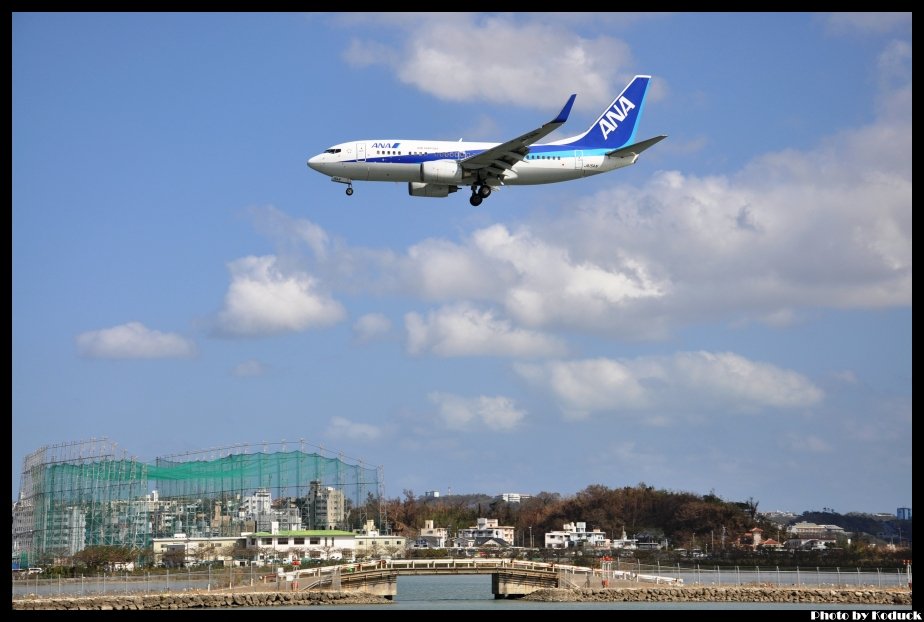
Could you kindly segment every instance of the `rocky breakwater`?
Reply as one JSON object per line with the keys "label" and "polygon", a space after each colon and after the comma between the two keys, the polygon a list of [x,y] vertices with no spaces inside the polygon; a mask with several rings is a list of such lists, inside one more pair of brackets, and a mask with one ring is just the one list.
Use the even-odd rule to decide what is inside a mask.
{"label": "rocky breakwater", "polygon": [[729,586],[725,587],[709,586],[686,586],[682,587],[614,587],[602,589],[581,588],[571,589],[542,589],[525,596],[523,600],[546,602],[737,602],[760,603],[802,603],[832,606],[843,605],[865,605],[912,606],[912,595],[910,590],[869,588],[865,589]]}
{"label": "rocky breakwater", "polygon": [[213,593],[171,593],[148,595],[113,595],[78,597],[69,596],[51,597],[29,597],[14,599],[11,607],[15,610],[164,610],[251,607],[256,608],[286,606],[374,604],[387,604],[391,602],[386,598],[358,592],[295,592]]}

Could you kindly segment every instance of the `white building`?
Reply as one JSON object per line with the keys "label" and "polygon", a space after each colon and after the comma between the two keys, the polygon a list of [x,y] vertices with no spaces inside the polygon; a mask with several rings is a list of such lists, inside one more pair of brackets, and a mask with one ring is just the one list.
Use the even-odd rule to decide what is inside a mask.
{"label": "white building", "polygon": [[232,560],[231,552],[235,545],[245,543],[245,537],[187,537],[187,534],[179,533],[170,538],[153,538],[152,543],[153,554],[156,565],[166,564],[176,562],[185,566],[190,564],[216,561],[226,565]]}
{"label": "white building", "polygon": [[406,538],[394,535],[386,535],[380,534],[372,520],[367,520],[363,528],[354,532],[355,538],[355,552],[358,557],[402,556],[406,547]]}
{"label": "white building", "polygon": [[498,519],[478,518],[476,525],[468,528],[459,530],[456,541],[456,547],[467,548],[475,546],[480,546],[490,540],[501,545],[506,544],[510,545],[514,544],[515,528],[512,526],[500,526]]}
{"label": "white building", "polygon": [[420,530],[418,538],[415,544],[418,548],[444,548],[448,545],[449,539],[449,529],[442,527],[438,528],[434,527],[434,520],[425,520],[425,526]]}
{"label": "white building", "polygon": [[519,503],[528,499],[533,496],[529,494],[517,493],[502,493],[500,496],[502,500],[508,503]]}
{"label": "white building", "polygon": [[545,534],[545,547],[555,549],[579,547],[592,547],[603,548],[609,546],[605,533],[597,529],[588,532],[586,526],[586,522],[573,522],[564,524],[563,530],[549,532]]}
{"label": "white building", "polygon": [[247,535],[246,547],[254,550],[254,558],[259,561],[270,562],[276,560],[280,563],[289,563],[306,557],[325,560],[346,559],[353,559],[356,547],[356,538],[352,532],[336,530],[280,530],[273,532],[260,532]]}
{"label": "white building", "polygon": [[838,537],[846,537],[846,533],[842,527],[835,525],[820,525],[809,522],[797,522],[789,528],[790,533],[796,538],[803,539],[835,539]]}

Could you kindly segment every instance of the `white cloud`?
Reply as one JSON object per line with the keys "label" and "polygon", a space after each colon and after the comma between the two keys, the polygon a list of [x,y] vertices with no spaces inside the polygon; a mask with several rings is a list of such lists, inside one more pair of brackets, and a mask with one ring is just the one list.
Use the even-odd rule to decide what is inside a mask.
{"label": "white cloud", "polygon": [[240,363],[233,368],[231,374],[237,377],[256,377],[264,375],[266,373],[267,369],[265,365],[259,361],[255,360],[249,360]]}
{"label": "white cloud", "polygon": [[327,435],[332,438],[339,439],[344,439],[352,441],[370,442],[375,441],[383,436],[383,432],[382,428],[369,424],[353,422],[346,418],[337,416],[332,418],[327,429]]}
{"label": "white cloud", "polygon": [[466,304],[460,304],[429,312],[426,318],[416,313],[409,313],[404,317],[408,336],[408,351],[414,355],[428,352],[445,357],[468,356],[495,356],[518,357],[549,356],[563,353],[564,347],[558,340],[536,332],[515,328],[509,321],[497,317],[492,310],[481,310]]}
{"label": "white cloud", "polygon": [[461,244],[440,240],[426,240],[410,248],[407,256],[396,262],[404,287],[427,299],[448,301],[470,299],[485,301],[500,305],[511,318],[533,328],[561,325],[586,329],[608,329],[617,321],[626,321],[619,313],[629,311],[635,302],[664,297],[672,286],[669,282],[653,275],[636,257],[617,248],[596,260],[580,257],[582,252],[579,240],[570,249],[571,241],[554,242],[537,235],[525,226],[513,232],[504,225],[498,224],[476,231]]}
{"label": "white cloud", "polygon": [[530,16],[526,22],[522,16],[471,14],[439,14],[423,19],[416,17],[391,22],[389,27],[403,29],[400,43],[390,44],[365,36],[351,40],[343,57],[354,66],[380,65],[392,69],[399,79],[439,98],[456,101],[485,100],[494,102],[548,108],[550,101],[564,101],[570,93],[580,93],[576,105],[594,110],[602,109],[631,77],[634,60],[626,42],[605,35],[589,38],[579,36],[557,20],[545,22],[538,16]]}
{"label": "white cloud", "polygon": [[391,322],[384,314],[365,314],[357,320],[353,326],[354,337],[361,342],[366,342],[383,336],[389,333],[391,329]]}
{"label": "white cloud", "polygon": [[616,360],[605,358],[552,362],[537,364],[517,363],[513,368],[528,382],[552,394],[568,418],[583,418],[595,412],[628,413],[643,413],[647,416],[668,416],[674,413],[699,414],[709,412],[750,413],[770,408],[787,409],[808,407],[822,401],[824,393],[801,374],[764,363],[751,361],[733,353],[700,352],[681,352],[670,356]]}
{"label": "white cloud", "polygon": [[346,314],[341,305],[322,290],[317,280],[310,275],[297,269],[290,269],[280,265],[274,256],[248,256],[229,263],[231,282],[225,298],[225,305],[218,317],[218,326],[221,333],[232,336],[260,336],[332,325],[342,320]]}
{"label": "white cloud", "polygon": [[433,392],[428,395],[429,399],[438,406],[438,414],[443,423],[449,428],[459,430],[480,430],[487,429],[497,431],[503,431],[512,430],[520,424],[526,415],[525,411],[516,408],[514,401],[504,396],[467,398],[447,393]]}
{"label": "white cloud", "polygon": [[327,257],[331,243],[328,234],[318,225],[306,219],[300,218],[294,218],[273,206],[252,207],[249,211],[254,221],[257,230],[268,236],[279,244],[284,251],[292,249],[298,244],[306,244],[311,250],[317,259],[323,261]]}
{"label": "white cloud", "polygon": [[79,354],[89,358],[128,359],[181,358],[193,357],[197,353],[194,343],[176,334],[159,332],[148,328],[139,322],[130,322],[116,327],[81,333],[75,338]]}

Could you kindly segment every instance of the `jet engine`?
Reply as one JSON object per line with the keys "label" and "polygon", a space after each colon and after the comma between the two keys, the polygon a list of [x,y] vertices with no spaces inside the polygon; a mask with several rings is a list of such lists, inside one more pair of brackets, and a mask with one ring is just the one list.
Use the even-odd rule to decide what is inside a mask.
{"label": "jet engine", "polygon": [[421,163],[421,181],[442,184],[456,182],[461,182],[463,175],[463,170],[457,161],[451,160],[437,160],[435,161],[428,161]]}

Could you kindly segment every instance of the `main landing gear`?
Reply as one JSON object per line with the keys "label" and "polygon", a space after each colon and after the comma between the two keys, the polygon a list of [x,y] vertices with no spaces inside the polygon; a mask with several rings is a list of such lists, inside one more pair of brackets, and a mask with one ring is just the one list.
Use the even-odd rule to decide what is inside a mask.
{"label": "main landing gear", "polygon": [[489,197],[492,191],[491,187],[485,183],[479,186],[477,182],[472,184],[472,195],[470,198],[470,205],[477,207],[482,203],[483,199]]}

